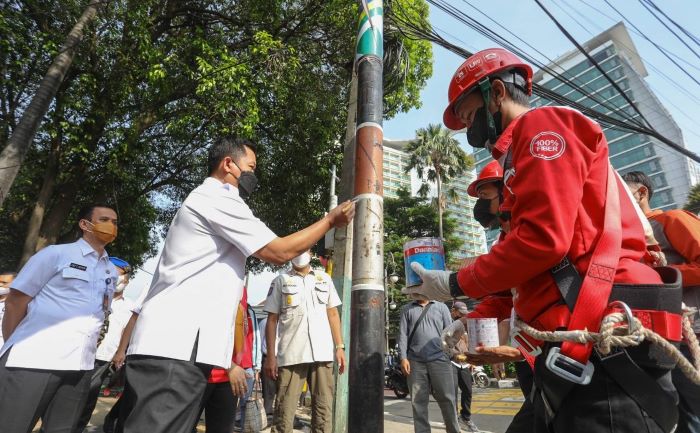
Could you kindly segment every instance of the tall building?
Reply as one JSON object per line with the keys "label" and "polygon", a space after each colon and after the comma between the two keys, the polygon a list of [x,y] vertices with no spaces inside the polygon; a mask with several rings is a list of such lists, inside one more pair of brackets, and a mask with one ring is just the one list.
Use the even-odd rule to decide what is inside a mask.
{"label": "tall building", "polygon": [[[447,188],[451,187],[455,189],[459,200],[455,202],[448,201],[447,207],[450,217],[457,221],[457,236],[463,241],[460,249],[454,256],[459,257],[467,257],[485,253],[485,247],[483,231],[471,214],[475,200],[467,195],[467,187],[474,179],[474,171],[469,171],[463,176],[453,181],[451,185],[446,185]],[[409,140],[388,140],[384,139],[384,148],[383,172],[384,180],[384,197],[389,198],[398,198],[397,191],[402,187],[409,191],[415,196],[420,188],[421,181],[416,170],[406,173],[410,157],[405,150]],[[432,197],[436,196],[433,188],[431,188]]]}
{"label": "tall building", "polygon": [[[692,162],[686,157],[674,151],[654,138],[639,134],[605,127],[604,132],[609,144],[610,162],[622,174],[631,171],[641,171],[650,176],[655,189],[651,204],[652,208],[671,209],[683,206],[693,182]],[[582,45],[591,56],[636,105],[654,129],[681,146],[685,146],[681,130],[663,105],[655,95],[644,79],[648,74],[643,62],[624,24],[619,23]],[[578,50],[573,50],[554,60],[548,67],[584,89],[585,93],[580,92],[543,70],[534,73],[533,81],[547,88],[603,113],[624,119],[620,112],[627,113],[637,119],[641,118],[595,66]],[[484,149],[475,152],[477,172],[491,159]],[[531,101],[533,107],[555,104],[550,101],[536,96]],[[607,107],[602,106],[591,99],[591,94],[606,102]]]}

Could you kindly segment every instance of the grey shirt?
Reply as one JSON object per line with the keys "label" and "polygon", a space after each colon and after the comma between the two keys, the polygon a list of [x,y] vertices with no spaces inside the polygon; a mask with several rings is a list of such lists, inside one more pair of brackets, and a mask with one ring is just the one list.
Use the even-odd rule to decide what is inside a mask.
{"label": "grey shirt", "polygon": [[453,322],[449,310],[445,303],[430,301],[431,307],[417,328],[411,342],[411,347],[407,347],[409,335],[424,309],[428,304],[424,307],[416,301],[404,306],[401,313],[399,337],[398,345],[400,358],[423,362],[428,362],[438,360],[448,360],[447,355],[443,352],[441,344],[441,333],[443,329]]}

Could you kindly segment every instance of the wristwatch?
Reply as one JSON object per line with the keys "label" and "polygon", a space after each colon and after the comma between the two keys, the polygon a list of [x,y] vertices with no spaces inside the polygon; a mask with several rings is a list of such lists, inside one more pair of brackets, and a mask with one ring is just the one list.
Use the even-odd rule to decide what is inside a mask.
{"label": "wristwatch", "polygon": [[335,349],[345,349],[345,345],[342,343],[335,345]]}

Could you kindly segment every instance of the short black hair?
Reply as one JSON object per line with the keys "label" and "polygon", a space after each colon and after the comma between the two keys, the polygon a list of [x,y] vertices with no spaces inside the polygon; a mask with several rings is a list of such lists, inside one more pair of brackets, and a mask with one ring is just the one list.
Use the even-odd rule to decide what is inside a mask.
{"label": "short black hair", "polygon": [[93,213],[95,208],[107,208],[113,210],[115,209],[111,206],[103,203],[95,203],[83,206],[79,211],[77,217],[77,223],[84,219],[91,221]]}
{"label": "short black hair", "polygon": [[219,164],[226,156],[236,160],[245,155],[246,153],[245,147],[250,148],[253,153],[257,153],[257,146],[250,140],[233,136],[225,136],[216,140],[211,146],[208,151],[208,173],[211,174],[215,171]]}
{"label": "short black hair", "polygon": [[622,175],[623,180],[628,183],[635,183],[640,184],[646,187],[648,191],[649,200],[651,200],[653,193],[653,188],[651,179],[644,173],[640,171],[631,171]]}
{"label": "short black hair", "polygon": [[17,276],[17,272],[8,270],[3,270],[5,271],[0,271],[0,275],[12,275],[10,276],[16,277]]}

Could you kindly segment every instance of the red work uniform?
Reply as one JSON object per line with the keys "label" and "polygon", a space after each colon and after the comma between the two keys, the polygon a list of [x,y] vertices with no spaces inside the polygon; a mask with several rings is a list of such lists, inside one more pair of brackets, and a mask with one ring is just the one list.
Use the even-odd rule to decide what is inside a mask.
{"label": "red work uniform", "polygon": [[[566,256],[583,276],[588,267],[593,248],[601,234],[605,211],[606,185],[609,164],[607,142],[600,126],[577,111],[563,107],[541,107],[527,112],[511,122],[501,135],[496,145],[502,147],[511,141],[512,167],[507,167],[504,176],[504,205],[511,211],[510,232],[485,255],[479,257],[474,264],[459,271],[457,279],[460,287],[467,296],[479,298],[516,287],[515,310],[519,317],[527,323],[551,323],[544,316],[554,311],[560,326],[568,324],[568,311],[549,271]],[[637,283],[660,284],[661,280],[656,271],[639,262],[645,251],[645,240],[641,224],[627,195],[622,192],[619,196],[621,209],[622,243],[615,283]],[[620,192],[624,188],[616,176]]]}

